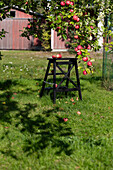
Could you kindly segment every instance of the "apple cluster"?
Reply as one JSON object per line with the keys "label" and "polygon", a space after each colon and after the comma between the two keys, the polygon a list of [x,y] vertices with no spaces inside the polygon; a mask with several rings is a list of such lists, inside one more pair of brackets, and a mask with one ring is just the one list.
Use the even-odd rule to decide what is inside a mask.
{"label": "apple cluster", "polygon": [[[81,51],[84,48],[80,45],[77,46],[77,47],[75,47],[75,50],[77,53],[78,57],[79,55],[82,55],[82,51]],[[87,62],[87,65],[89,69],[92,66],[92,62],[87,60],[89,60],[88,57],[84,57],[82,59],[84,62]],[[87,74],[87,71],[86,70],[83,70],[83,73],[85,75]],[[90,46],[87,47],[87,49],[90,49]],[[87,61],[88,61],[88,62]],[[89,72],[89,71],[88,72]]]}
{"label": "apple cluster", "polygon": [[73,7],[74,3],[73,1],[66,1],[66,3],[63,1],[61,1],[60,5],[61,3],[61,6],[69,5],[67,6],[72,5]]}
{"label": "apple cluster", "polygon": [[[92,41],[94,26],[94,22],[90,23],[91,21],[90,15],[89,15],[87,11],[79,12],[81,11],[77,8],[77,4],[72,1],[68,1],[61,1],[60,4],[55,12],[54,19],[52,16],[52,24],[53,28],[57,31],[57,35],[60,36],[62,40],[67,40],[66,45],[70,52],[74,53],[78,59],[79,60],[78,63],[83,65],[83,74],[85,75],[89,73],[93,72],[93,68],[92,63],[90,60],[89,54],[88,50],[91,50],[93,46],[93,41]],[[57,58],[56,56],[52,56],[53,58]]]}
{"label": "apple cluster", "polygon": [[[90,67],[92,66],[92,62],[91,61],[88,61],[88,57],[83,57],[83,59],[82,59],[84,62],[87,62],[87,66]],[[83,73],[85,75],[87,74],[87,71],[86,70],[83,70]],[[88,61],[88,62],[87,61]]]}
{"label": "apple cluster", "polygon": [[[61,40],[66,42],[65,45],[68,49],[69,52],[75,54],[75,57],[78,58],[78,62],[79,68],[83,68],[83,72],[85,70],[87,74],[93,72],[93,67],[90,56],[89,51],[90,50],[95,49],[96,51],[97,41],[98,43],[97,37],[97,33],[96,24],[94,19],[91,15],[89,11],[89,8],[86,7],[88,3],[89,2],[83,2],[83,5],[80,1],[76,0],[60,0],[62,1],[57,0],[55,3],[49,2],[51,3],[51,7],[49,10],[48,14],[45,15],[47,24],[47,29],[51,30],[51,28],[57,31],[57,35]],[[42,30],[40,24],[46,23],[41,20],[43,19],[37,19],[37,22],[29,23],[24,32],[24,36],[28,37],[29,36],[33,34],[36,38],[37,37],[42,40]],[[61,58],[61,56],[54,56],[53,54],[52,58]],[[83,58],[85,57],[89,58],[86,62]],[[27,3],[26,6],[28,6]],[[35,33],[35,34],[32,33],[36,32]],[[90,64],[88,63],[91,62]]]}

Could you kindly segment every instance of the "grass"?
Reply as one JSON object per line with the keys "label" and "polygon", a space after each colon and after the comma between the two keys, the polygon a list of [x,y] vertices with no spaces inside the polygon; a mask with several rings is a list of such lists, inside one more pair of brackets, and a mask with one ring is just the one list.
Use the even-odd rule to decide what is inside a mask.
{"label": "grass", "polygon": [[[67,99],[64,94],[57,95],[56,104],[53,104],[51,98],[51,91],[48,95],[46,92],[41,99],[39,96],[47,65],[47,58],[53,54],[49,53],[22,51],[2,51],[3,58],[0,62],[0,73],[1,77],[0,84],[0,169],[5,170],[46,170],[72,170],[76,169],[85,170],[113,170],[113,164],[113,106],[112,102],[113,96],[113,91],[107,91],[101,86],[102,58],[95,55],[95,73],[92,75],[85,76],[80,73],[80,80],[83,100],[81,102],[78,98],[78,92],[73,92],[68,94]],[[63,122],[63,118],[68,118],[67,122]],[[74,80],[74,72],[72,72],[72,77]],[[66,52],[62,55],[66,56]]]}

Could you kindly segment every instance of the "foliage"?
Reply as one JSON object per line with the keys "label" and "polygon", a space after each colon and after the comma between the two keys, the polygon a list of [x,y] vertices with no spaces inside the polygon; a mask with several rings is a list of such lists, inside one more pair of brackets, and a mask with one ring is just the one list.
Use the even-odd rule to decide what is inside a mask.
{"label": "foliage", "polygon": [[42,39],[41,37],[42,47],[43,47],[45,51],[52,49],[51,48],[50,44],[52,43],[50,43],[51,37],[51,30],[49,29],[48,28],[46,24],[42,24],[41,26],[42,30]]}
{"label": "foliage", "polygon": [[[29,14],[30,9],[33,13],[34,12],[33,16],[33,20],[28,20],[29,22],[29,26],[25,27],[23,28],[25,29],[21,30],[22,32],[21,36],[26,37],[27,37],[29,40],[31,35],[32,36],[36,38],[38,37],[38,39],[43,43],[41,43],[43,48],[46,50],[50,50],[50,27],[46,21],[45,19],[48,12],[48,1],[44,0],[40,0],[38,4],[38,1],[35,1],[31,6],[31,2],[30,1],[26,1],[28,2],[24,8]],[[39,13],[41,14],[39,17]]]}
{"label": "foliage", "polygon": [[2,55],[0,51],[0,60],[2,60]]}
{"label": "foliage", "polygon": [[[6,13],[9,11],[4,9],[5,5],[6,4],[2,1],[0,1],[0,22],[7,17],[8,17],[8,14]],[[0,38],[1,40],[3,36],[4,38],[6,33],[7,33],[2,27],[2,30],[0,30]]]}
{"label": "foliage", "polygon": [[113,53],[113,33],[112,28],[113,30],[113,13],[110,13],[110,14],[106,16],[105,21],[104,34],[103,33],[104,37],[105,41],[104,39],[105,43],[104,41],[105,52],[106,51],[109,53]]}
{"label": "foliage", "polygon": [[113,78],[113,30],[112,32],[113,26],[113,13],[108,15],[107,15],[105,19],[104,37],[104,46],[103,61],[103,82],[104,88],[105,86],[107,90],[112,90],[113,88],[113,82],[112,84]]}
{"label": "foliage", "polygon": [[[105,51],[107,51],[109,53],[113,53],[113,41],[109,42],[105,42],[104,45]],[[113,39],[113,33],[112,33],[110,30],[108,34],[107,32],[107,37],[110,37],[110,39]],[[111,32],[111,34],[109,33]]]}
{"label": "foliage", "polygon": [[[88,57],[88,61],[90,58],[87,50],[97,50],[101,47],[98,45],[99,33],[99,29],[97,25],[99,21],[105,17],[109,12],[112,12],[113,6],[112,1],[101,1],[97,0],[93,1],[92,0],[86,1],[79,1],[75,0],[73,1],[55,1],[57,2],[52,5],[51,3],[50,15],[48,17],[49,22],[51,22],[51,28],[52,28],[57,31],[57,35],[63,40],[67,40],[67,46],[69,49],[69,51],[75,53],[75,55],[79,60],[81,64],[83,59],[84,61],[84,57]],[[93,69],[92,64],[90,68],[87,61],[85,61],[83,65],[83,69],[86,69],[85,74],[88,73],[92,72]],[[103,10],[104,15],[103,16],[99,15],[101,10]]]}
{"label": "foliage", "polygon": [[4,35],[7,33],[3,28],[0,32],[0,39],[1,39],[6,36]]}
{"label": "foliage", "polygon": [[[80,2],[76,1],[72,2],[68,1],[61,1],[63,2],[57,1],[57,3],[51,7],[50,13],[53,14],[48,16],[48,19],[51,23],[51,28],[55,29],[57,31],[57,35],[61,37],[62,40],[67,40],[67,46],[69,49],[69,51],[75,53],[75,55],[79,60],[80,64],[81,63],[84,57],[88,57],[89,62],[90,61],[90,57],[87,56],[89,55],[88,50],[92,49],[97,50],[99,49],[97,36],[98,32],[98,28],[96,24],[97,19],[97,15],[98,13],[95,14],[96,10],[95,3],[93,9],[92,7],[92,2],[89,6],[89,2],[83,1],[85,2]],[[90,73],[90,71],[92,72],[93,70],[92,63],[90,68],[87,61],[85,61],[83,65],[83,69],[87,70],[87,73]],[[67,2],[70,2],[70,4],[67,4]],[[92,14],[93,11],[93,16]]]}

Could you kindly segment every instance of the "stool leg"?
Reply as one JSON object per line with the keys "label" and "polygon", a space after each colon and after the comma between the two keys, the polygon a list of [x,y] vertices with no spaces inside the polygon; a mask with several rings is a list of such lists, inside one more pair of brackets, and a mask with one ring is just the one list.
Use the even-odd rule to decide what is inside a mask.
{"label": "stool leg", "polygon": [[53,102],[55,105],[56,101],[56,60],[54,58],[53,67]]}
{"label": "stool leg", "polygon": [[82,101],[82,96],[81,92],[80,83],[79,77],[78,68],[77,60],[75,60],[75,69],[77,81],[77,86],[79,94],[79,97]]}
{"label": "stool leg", "polygon": [[[69,72],[67,76],[70,77],[70,72],[69,71],[71,67],[71,64],[69,62],[68,68],[68,72]],[[66,82],[66,88],[68,88],[69,83],[69,79],[67,79]],[[65,92],[66,98],[67,96],[67,92]]]}
{"label": "stool leg", "polygon": [[45,80],[46,82],[47,78],[49,71],[51,62],[49,61],[47,68],[47,69],[44,80],[42,86],[41,92],[40,93],[40,97],[44,96],[43,95],[44,90],[45,88],[45,83],[46,85]]}

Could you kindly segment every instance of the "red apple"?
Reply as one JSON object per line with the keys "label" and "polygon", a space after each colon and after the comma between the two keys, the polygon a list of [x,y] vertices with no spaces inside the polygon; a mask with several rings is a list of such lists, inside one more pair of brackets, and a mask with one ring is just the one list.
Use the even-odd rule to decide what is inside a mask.
{"label": "red apple", "polygon": [[88,66],[92,66],[92,62],[90,61],[88,61],[87,64]]}
{"label": "red apple", "polygon": [[55,85],[56,89],[58,85],[56,83]]}
{"label": "red apple", "polygon": [[76,53],[78,50],[77,46],[75,49]]}
{"label": "red apple", "polygon": [[57,58],[54,54],[52,57],[53,58]]}
{"label": "red apple", "polygon": [[71,4],[69,5],[72,5],[73,7],[74,3],[73,1],[69,3]]}
{"label": "red apple", "polygon": [[77,39],[78,39],[78,35],[75,35],[74,38]]}
{"label": "red apple", "polygon": [[88,59],[88,57],[83,57],[83,61],[86,62]]}
{"label": "red apple", "polygon": [[73,21],[74,19],[76,21],[78,18],[78,16],[74,15],[73,17]]}
{"label": "red apple", "polygon": [[68,121],[68,118],[65,118],[63,119],[65,123],[66,122]]}
{"label": "red apple", "polygon": [[83,15],[87,15],[87,12],[84,12]]}
{"label": "red apple", "polygon": [[79,25],[75,25],[75,28],[78,29],[79,29]]}
{"label": "red apple", "polygon": [[62,29],[61,28],[61,27],[57,27],[56,30]]}
{"label": "red apple", "polygon": [[76,21],[79,22],[80,20],[78,17]]}
{"label": "red apple", "polygon": [[60,6],[65,6],[65,2],[63,1],[62,0],[60,4],[62,5]]}
{"label": "red apple", "polygon": [[66,1],[66,5],[69,5],[70,3],[70,1]]}
{"label": "red apple", "polygon": [[26,26],[29,28],[31,28],[31,25]]}
{"label": "red apple", "polygon": [[56,58],[57,57],[58,58],[62,58],[62,55],[61,54],[57,54]]}
{"label": "red apple", "polygon": [[87,74],[86,70],[84,70],[83,73],[85,76]]}
{"label": "red apple", "polygon": [[82,53],[83,52],[79,51],[78,50],[77,55],[81,55]]}
{"label": "red apple", "polygon": [[78,113],[76,114],[81,115],[81,112],[79,111],[76,112]]}
{"label": "red apple", "polygon": [[50,25],[54,22],[48,22],[49,26]]}
{"label": "red apple", "polygon": [[88,43],[88,45],[87,49],[89,49],[90,51],[91,47]]}
{"label": "red apple", "polygon": [[[35,23],[37,23],[37,20],[35,19],[32,21]],[[50,22],[49,23],[51,26]],[[51,21],[51,23],[52,23],[52,22]]]}
{"label": "red apple", "polygon": [[70,12],[73,12],[75,10],[71,9],[70,8]]}
{"label": "red apple", "polygon": [[90,26],[91,29],[93,29],[93,26]]}
{"label": "red apple", "polygon": [[80,45],[78,45],[77,49],[78,47],[78,50],[80,50],[84,48]]}

